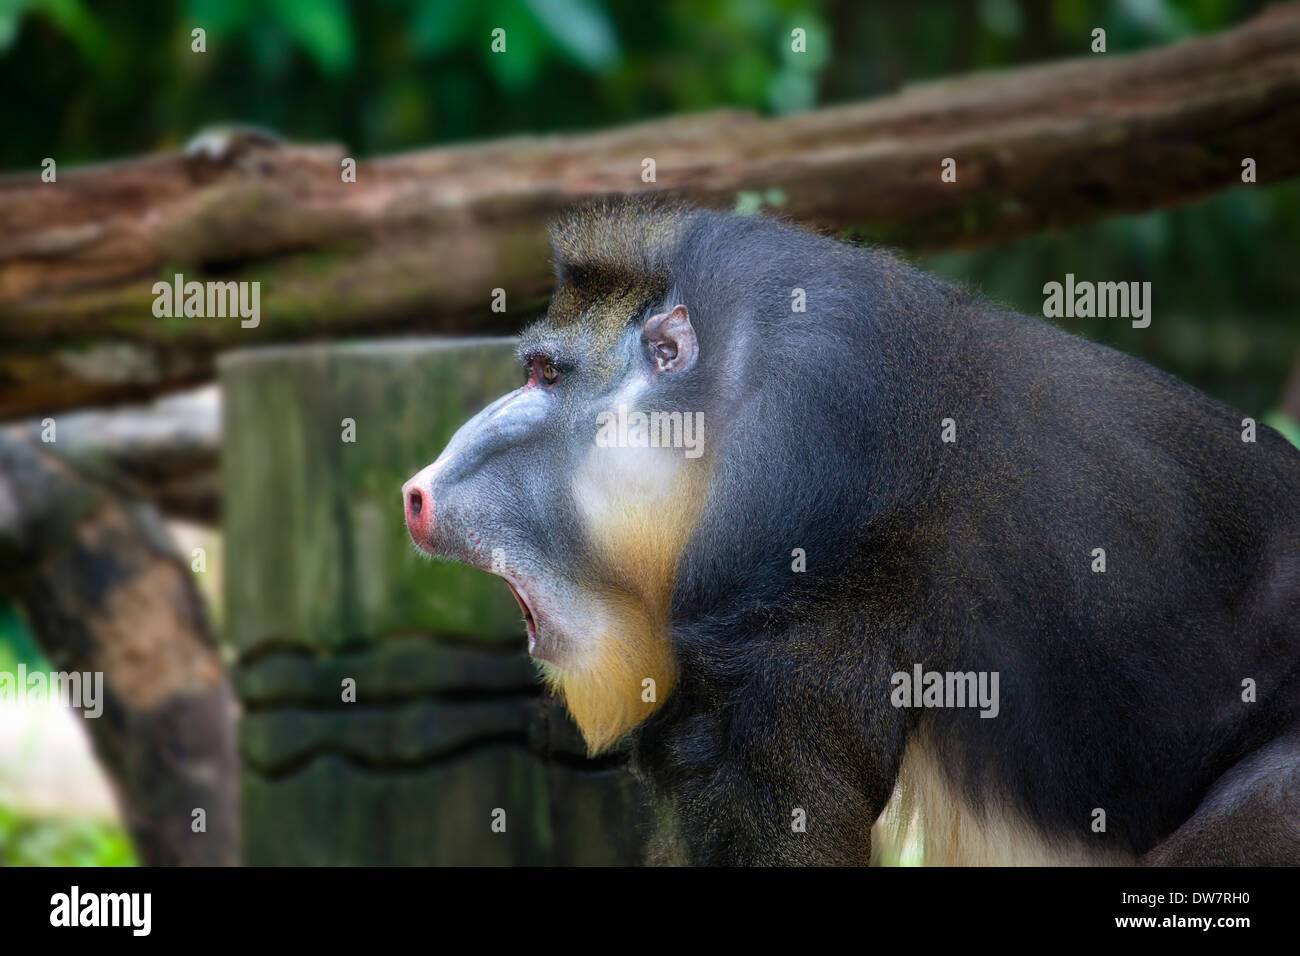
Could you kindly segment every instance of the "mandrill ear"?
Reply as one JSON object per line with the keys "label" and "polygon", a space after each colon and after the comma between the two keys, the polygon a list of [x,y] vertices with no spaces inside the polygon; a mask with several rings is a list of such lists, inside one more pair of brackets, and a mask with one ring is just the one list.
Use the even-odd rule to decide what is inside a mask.
{"label": "mandrill ear", "polygon": [[683,305],[677,305],[670,312],[658,314],[647,319],[643,327],[641,340],[649,359],[658,372],[680,372],[688,370],[694,365],[698,354],[698,345],[695,331],[690,321],[687,308]]}

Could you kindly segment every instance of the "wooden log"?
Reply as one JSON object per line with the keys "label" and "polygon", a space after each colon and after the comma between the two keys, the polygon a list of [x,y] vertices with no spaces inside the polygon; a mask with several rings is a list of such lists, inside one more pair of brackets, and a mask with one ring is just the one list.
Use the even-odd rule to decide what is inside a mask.
{"label": "wooden log", "polygon": [[133,496],[150,501],[168,516],[206,524],[214,523],[219,515],[220,496],[218,460],[221,400],[215,385],[163,397],[147,405],[65,412],[24,423],[22,429],[31,441],[37,441],[51,419],[58,435],[57,452],[81,473],[97,475],[115,486],[126,488]]}
{"label": "wooden log", "polygon": [[[288,146],[238,132],[206,138],[198,150],[70,172],[47,184],[30,175],[0,180],[0,417],[134,398],[210,378],[216,354],[228,347],[356,333],[515,331],[552,284],[543,223],[571,202],[631,192],[651,192],[725,208],[765,203],[797,220],[915,249],[967,246],[1171,204],[1240,184],[1242,158],[1255,158],[1261,184],[1300,174],[1300,5],[1290,3],[1224,32],[1129,56],[1101,55],[923,85],[878,100],[774,119],[733,112],[691,116],[579,136],[522,137],[484,145],[436,149],[361,162],[355,184],[340,181],[341,146]],[[153,285],[180,272],[189,280],[261,281],[261,324],[246,330],[236,318],[155,318]],[[949,156],[957,160],[957,182],[940,181],[940,162]],[[494,288],[506,290],[509,313],[488,308]],[[641,182],[644,158],[655,159],[657,182]]]}
{"label": "wooden log", "polygon": [[[230,353],[221,362],[225,431],[222,454],[226,567],[225,626],[244,712],[240,734],[243,768],[245,862],[256,864],[508,864],[640,862],[650,816],[620,754],[591,761],[564,709],[543,692],[527,654],[520,613],[504,582],[485,573],[420,556],[410,542],[402,517],[401,484],[436,455],[460,424],[485,403],[520,383],[510,340],[418,341],[261,349]],[[493,830],[494,810],[505,813],[505,831]],[[350,681],[356,700],[343,699]]]}

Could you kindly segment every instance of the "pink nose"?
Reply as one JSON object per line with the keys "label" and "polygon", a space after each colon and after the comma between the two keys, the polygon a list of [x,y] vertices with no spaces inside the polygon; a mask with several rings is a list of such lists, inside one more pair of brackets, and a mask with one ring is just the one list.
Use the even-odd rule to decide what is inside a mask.
{"label": "pink nose", "polygon": [[421,487],[424,471],[406,482],[402,489],[405,505],[405,515],[407,526],[415,542],[427,550],[432,550],[432,537],[435,525],[434,518],[435,507],[432,497],[425,488]]}

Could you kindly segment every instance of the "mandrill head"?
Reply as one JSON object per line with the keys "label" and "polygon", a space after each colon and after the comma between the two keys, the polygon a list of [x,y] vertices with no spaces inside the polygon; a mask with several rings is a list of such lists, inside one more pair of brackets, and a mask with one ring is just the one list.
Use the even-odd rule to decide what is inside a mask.
{"label": "mandrill head", "polygon": [[403,486],[406,520],[416,545],[431,554],[479,567],[504,578],[522,609],[530,651],[553,689],[562,695],[593,754],[611,745],[663,704],[678,675],[668,619],[679,565],[709,489],[713,464],[703,381],[711,372],[706,338],[698,331],[699,315],[676,278],[672,264],[692,213],[632,205],[583,212],[552,228],[558,285],[546,316],[524,332],[518,348],[523,384],[482,410],[456,433],[440,456]]}

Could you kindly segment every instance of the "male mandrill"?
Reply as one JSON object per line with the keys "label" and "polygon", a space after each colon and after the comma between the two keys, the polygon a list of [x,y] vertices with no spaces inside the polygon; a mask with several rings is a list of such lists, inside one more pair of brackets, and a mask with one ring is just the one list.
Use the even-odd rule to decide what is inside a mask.
{"label": "male mandrill", "polygon": [[518,351],[527,382],[477,414],[403,490],[409,530],[421,548],[504,576],[524,612],[530,650],[596,752],[630,734],[635,763],[666,808],[659,860],[699,863],[864,864],[920,833],[926,863],[1300,864],[1300,454],[1278,435],[1150,366],[921,274],[889,256],[760,219],[628,203],[584,210],[552,229],[558,285],[546,317],[524,332]]}

